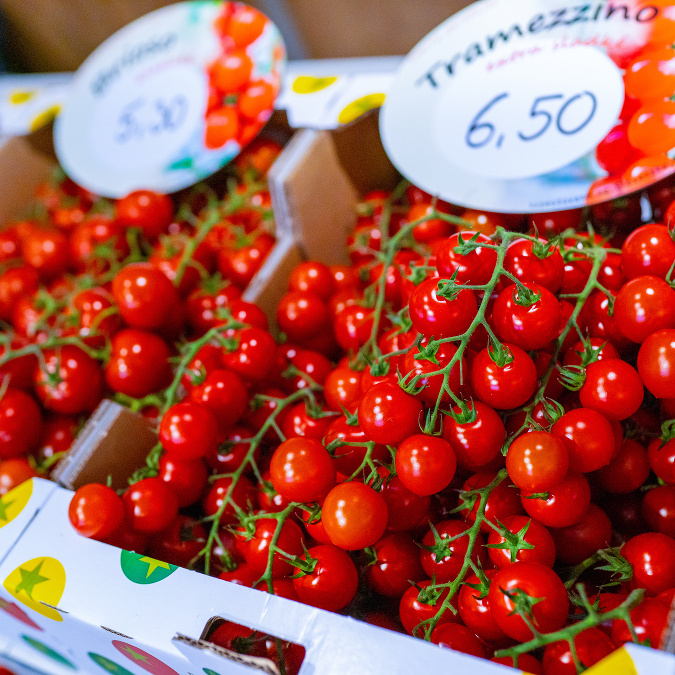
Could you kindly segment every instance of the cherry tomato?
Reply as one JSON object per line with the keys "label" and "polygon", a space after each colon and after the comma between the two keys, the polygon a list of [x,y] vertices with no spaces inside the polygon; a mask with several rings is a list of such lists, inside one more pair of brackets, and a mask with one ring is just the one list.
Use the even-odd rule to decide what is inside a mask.
{"label": "cherry tomato", "polygon": [[[589,668],[614,651],[615,646],[608,636],[599,628],[591,627],[576,635],[573,640],[577,658],[584,668]],[[576,675],[577,669],[570,645],[567,640],[547,644],[544,651],[543,660],[544,672],[548,675]]]}
{"label": "cherry tomato", "polygon": [[122,499],[127,523],[135,530],[146,533],[152,533],[164,530],[170,526],[178,515],[178,503],[174,494],[165,482],[158,477],[151,477],[142,479],[128,488],[123,494]]}
{"label": "cherry tomato", "polygon": [[631,588],[644,588],[648,596],[653,596],[667,589],[675,587],[675,539],[664,534],[653,532],[646,532],[630,538],[621,550],[621,555],[633,566],[633,576],[630,582]]}
{"label": "cherry tomato", "polygon": [[637,370],[627,363],[619,359],[605,359],[590,364],[586,369],[586,380],[579,392],[579,398],[582,405],[602,413],[607,419],[619,421],[628,418],[636,412],[642,403],[644,392],[643,385]]}
{"label": "cherry tomato", "polygon": [[622,246],[621,257],[621,269],[624,275],[629,279],[645,275],[651,275],[664,279],[675,260],[675,244],[667,227],[662,224],[656,223],[641,226],[634,230],[627,238]]}
{"label": "cherry tomato", "polygon": [[457,651],[463,652],[481,658],[486,658],[486,650],[483,644],[476,636],[472,630],[463,625],[454,623],[447,623],[436,626],[432,632],[431,637],[431,642],[438,645],[443,648],[448,648]]}
{"label": "cherry tomato", "polygon": [[136,398],[140,398],[169,385],[171,376],[170,366],[168,361],[170,354],[167,344],[161,337],[145,331],[134,329],[122,329],[112,338],[111,358],[105,368],[105,380],[113,390]]}
{"label": "cherry tomato", "polygon": [[43,425],[41,411],[34,398],[22,390],[8,387],[0,399],[0,460],[25,455],[37,448],[40,439]]}
{"label": "cherry tomato", "polygon": [[626,494],[638,489],[648,479],[650,468],[647,451],[641,444],[631,439],[625,439],[608,464],[600,469],[597,474],[598,481],[601,487],[609,492],[617,494]]}
{"label": "cherry tomato", "polygon": [[[423,580],[414,586],[410,586],[402,596],[399,605],[399,615],[403,626],[406,632],[412,635],[417,635],[417,628],[420,623],[434,617],[448,594],[447,588],[440,593],[432,590],[426,591],[427,587],[432,584],[432,580]],[[448,623],[459,623],[460,619],[459,614],[455,614],[449,607],[440,617],[437,625]],[[456,596],[450,602],[451,607],[457,608]]]}
{"label": "cherry tomato", "polygon": [[422,496],[434,494],[446,488],[454,476],[457,464],[455,455],[451,445],[442,438],[420,434],[415,434],[404,440],[398,447],[395,460],[396,472],[403,485],[416,494]]}
{"label": "cherry tomato", "polygon": [[[548,527],[567,527],[579,521],[590,507],[590,489],[588,481],[582,474],[570,471],[563,481],[550,489],[542,496],[526,492],[521,493],[521,501],[524,509],[530,516]],[[544,497],[548,493],[548,498]]]}
{"label": "cherry tomato", "polygon": [[590,557],[597,551],[609,546],[612,535],[612,526],[609,518],[601,508],[592,503],[579,521],[568,527],[556,528],[550,528],[550,533],[556,545],[558,559],[563,563],[570,566],[578,564]]}
{"label": "cherry tomato", "polygon": [[90,483],[77,489],[70,500],[68,515],[71,523],[80,535],[102,541],[106,539],[121,526],[124,520],[124,505],[122,500],[113,489],[102,484]]}
{"label": "cherry tomato", "polygon": [[222,431],[227,431],[238,421],[247,409],[248,405],[248,390],[242,378],[234,372],[220,368],[216,368],[206,375],[206,379],[200,384],[191,389],[189,396],[191,401],[208,409],[215,418],[218,428]]}
{"label": "cherry tomato", "polygon": [[0,460],[0,497],[8,493],[8,492],[22,483],[34,477],[38,477],[39,473],[29,461],[26,456],[12,458],[5,460]]}
{"label": "cherry tomato", "polygon": [[192,505],[200,498],[208,482],[208,470],[205,463],[201,458],[193,459],[179,459],[172,455],[166,454],[159,458],[158,469],[158,477],[166,483],[175,495],[180,508]]}
{"label": "cherry tomato", "polygon": [[501,523],[505,531],[492,530],[489,535],[487,544],[489,559],[500,569],[519,561],[539,563],[548,567],[553,567],[556,557],[556,545],[547,528],[527,516],[513,515],[503,519]]}
{"label": "cherry tomato", "polygon": [[543,492],[561,482],[567,473],[569,465],[568,451],[563,442],[555,434],[544,431],[533,430],[529,432],[522,434],[513,441],[509,447],[506,459],[506,466],[510,479],[522,490],[533,492]]}
{"label": "cherry tomato", "polygon": [[161,233],[165,232],[172,221],[174,209],[170,196],[147,190],[137,190],[118,200],[116,204],[116,215],[120,224],[125,227],[132,227],[141,229],[146,237],[150,240],[156,239]]}
{"label": "cherry tomato", "polygon": [[517,603],[527,601],[526,596],[540,600],[531,606],[530,615],[533,626],[540,632],[550,632],[562,628],[567,619],[569,603],[564,585],[555,572],[542,564],[526,562],[517,562],[499,570],[492,581],[488,597],[493,615],[497,623],[507,635],[517,640],[526,641],[533,637],[532,631],[516,611]]}
{"label": "cherry tomato", "polygon": [[387,525],[388,513],[387,506],[382,496],[369,486],[358,482],[339,483],[327,494],[322,507],[322,520],[326,533],[334,545],[346,550],[362,549],[372,545],[382,537]]}
{"label": "cherry tomato", "polygon": [[436,249],[438,273],[444,278],[449,278],[456,272],[456,282],[461,284],[482,285],[489,282],[495,267],[497,259],[497,253],[494,249],[480,246],[465,254],[456,253],[455,249],[462,243],[474,238],[477,244],[493,245],[491,241],[487,236],[471,230],[465,230],[454,234],[442,241]]}
{"label": "cherry tomato", "polygon": [[312,438],[297,437],[288,439],[275,450],[270,463],[270,471],[272,483],[276,491],[288,500],[308,503],[320,500],[327,495],[335,483],[335,469],[329,454],[320,442]]}
{"label": "cherry tomato", "polygon": [[166,452],[178,459],[185,460],[195,460],[203,457],[215,447],[218,428],[215,416],[207,406],[191,401],[184,401],[171,406],[162,418],[159,428],[159,439]]}
{"label": "cherry tomato", "polygon": [[301,574],[293,579],[293,586],[301,602],[312,606],[331,611],[338,611],[350,603],[356,594],[359,579],[357,569],[353,561],[344,550],[330,544],[324,544],[310,548],[300,559],[313,560],[317,562],[310,573],[303,572],[301,568],[296,568],[295,574]]}
{"label": "cherry tomato", "polygon": [[620,331],[629,339],[634,342],[641,343],[652,333],[658,330],[668,328],[675,328],[675,291],[661,278],[654,276],[640,276],[632,279],[622,286],[617,294],[614,305],[614,316]]}
{"label": "cherry tomato", "polygon": [[543,239],[536,243],[525,239],[519,239],[509,245],[504,260],[504,269],[512,274],[521,282],[533,282],[553,293],[557,292],[562,283],[564,266],[562,258],[555,245],[548,243]]}
{"label": "cherry tomato", "polygon": [[512,409],[520,406],[526,402],[534,392],[536,387],[537,377],[535,364],[525,351],[515,345],[503,344],[507,362],[502,366],[498,365],[492,356],[489,348],[483,349],[475,358],[471,368],[471,385],[477,397],[483,402],[498,410]]}
{"label": "cherry tomato", "polygon": [[671,398],[675,392],[675,329],[669,328],[654,332],[643,341],[638,354],[637,365],[639,375],[646,388],[657,398]]}
{"label": "cherry tomato", "polygon": [[410,535],[402,532],[387,535],[373,545],[372,552],[368,551],[369,555],[366,577],[370,586],[377,592],[388,597],[395,597],[400,598],[409,587],[411,582],[417,582],[425,578],[425,574],[420,563],[419,548]]}
{"label": "cherry tomato", "polygon": [[423,405],[416,399],[403,391],[398,385],[387,382],[383,382],[370,387],[364,394],[358,406],[358,415],[359,423],[366,436],[371,440],[384,445],[395,445],[419,431],[419,423]]}
{"label": "cherry tomato", "polygon": [[269,332],[256,326],[235,330],[231,337],[237,346],[223,354],[222,360],[225,367],[239,375],[246,381],[258,382],[265,379],[272,369],[274,362],[276,345],[273,337]]}

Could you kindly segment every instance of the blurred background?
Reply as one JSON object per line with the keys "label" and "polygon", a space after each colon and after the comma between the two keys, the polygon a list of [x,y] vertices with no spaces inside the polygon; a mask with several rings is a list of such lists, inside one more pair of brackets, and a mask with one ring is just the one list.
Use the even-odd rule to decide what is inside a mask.
{"label": "blurred background", "polygon": [[[267,14],[278,26],[284,36],[290,59],[311,59],[357,57],[405,54],[426,34],[445,19],[469,4],[472,0],[250,0],[250,4]],[[0,0],[4,60],[8,70],[15,72],[54,72],[75,70],[90,53],[109,36],[131,21],[149,12],[172,3],[164,0]]]}

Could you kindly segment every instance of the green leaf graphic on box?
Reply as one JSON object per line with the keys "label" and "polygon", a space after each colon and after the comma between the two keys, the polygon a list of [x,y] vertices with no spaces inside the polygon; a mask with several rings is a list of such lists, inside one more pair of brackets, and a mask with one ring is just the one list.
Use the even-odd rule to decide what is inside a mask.
{"label": "green leaf graphic on box", "polygon": [[121,567],[124,574],[128,579],[134,583],[141,584],[151,584],[162,581],[172,574],[177,568],[177,566],[146,556],[132,552],[122,550],[121,555]]}
{"label": "green leaf graphic on box", "polygon": [[73,663],[57,652],[45,644],[26,635],[21,635],[22,639],[29,645],[44,655],[63,665],[77,671],[77,667]]}
{"label": "green leaf graphic on box", "polygon": [[204,673],[207,675],[221,675],[218,673],[208,668],[203,668]]}
{"label": "green leaf graphic on box", "polygon": [[92,652],[88,652],[89,657],[98,665],[106,671],[114,675],[135,675],[130,671],[104,656]]}

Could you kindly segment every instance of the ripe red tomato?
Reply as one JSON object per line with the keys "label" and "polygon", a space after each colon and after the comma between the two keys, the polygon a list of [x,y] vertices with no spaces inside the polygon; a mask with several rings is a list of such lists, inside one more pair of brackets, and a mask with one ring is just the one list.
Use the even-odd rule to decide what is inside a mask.
{"label": "ripe red tomato", "polygon": [[567,527],[579,521],[589,508],[591,495],[588,481],[583,474],[570,471],[562,482],[548,490],[548,498],[533,495],[527,492],[522,492],[521,497],[522,506],[530,516],[548,527]]}
{"label": "ripe red tomato", "polygon": [[158,477],[152,477],[143,479],[132,485],[124,492],[122,499],[124,506],[126,521],[134,530],[147,533],[159,532],[168,528],[178,515],[178,503],[174,494],[166,483]]}
{"label": "ripe red tomato", "polygon": [[309,291],[292,291],[282,297],[277,308],[277,321],[281,330],[285,333],[291,341],[301,340],[315,335],[328,327],[330,319],[328,305],[322,297]]}
{"label": "ripe red tomato", "polygon": [[497,623],[508,636],[520,641],[527,641],[533,637],[532,631],[516,611],[519,602],[527,601],[526,596],[539,599],[528,612],[535,628],[541,632],[551,632],[562,628],[567,619],[569,603],[566,590],[558,575],[548,567],[537,563],[517,562],[499,570],[492,581],[488,597],[493,615]]}
{"label": "ripe red tomato", "polygon": [[[44,350],[44,368],[36,367],[35,378],[36,392],[44,407],[55,412],[66,414],[77,414],[91,411],[99,404],[103,391],[103,374],[98,363],[78,347],[70,345],[65,345],[59,349]],[[59,381],[54,385],[55,375]]]}
{"label": "ripe red tomato", "polygon": [[621,256],[621,269],[626,278],[630,279],[645,275],[652,275],[664,279],[675,260],[675,244],[666,226],[659,223],[643,225],[635,229],[626,239],[622,247]]}
{"label": "ripe red tomato", "polygon": [[541,524],[527,516],[514,515],[505,517],[501,522],[503,526],[511,536],[510,538],[503,532],[492,530],[489,535],[487,544],[489,557],[495,566],[500,569],[519,561],[528,562],[535,562],[552,568],[556,558],[556,545],[548,529]]}
{"label": "ripe red tomato", "polygon": [[536,390],[537,376],[535,364],[525,351],[514,345],[504,344],[504,348],[511,360],[500,367],[493,359],[489,348],[483,349],[475,358],[471,367],[471,385],[477,397],[486,404],[498,410],[506,410],[516,408],[524,404]]}
{"label": "ripe red tomato", "polygon": [[495,267],[497,259],[497,251],[487,247],[479,247],[466,254],[456,253],[454,249],[459,246],[461,242],[466,242],[476,236],[475,242],[479,244],[493,245],[489,237],[472,230],[464,230],[450,236],[441,242],[435,249],[437,257],[437,268],[440,275],[444,278],[449,278],[457,271],[456,282],[473,285],[483,285],[489,282]]}
{"label": "ripe red tomato", "polygon": [[614,317],[620,330],[626,338],[634,342],[641,343],[652,333],[660,329],[675,328],[675,291],[662,278],[646,275],[633,278],[623,285],[617,294],[614,305]]}
{"label": "ripe red tomato", "polygon": [[270,473],[273,486],[276,491],[288,500],[307,503],[318,501],[327,495],[335,483],[335,468],[327,451],[317,439],[297,437],[286,440],[275,450],[270,463]]}
{"label": "ripe red tomato", "polygon": [[556,545],[557,554],[559,561],[570,566],[578,564],[590,557],[597,551],[609,546],[612,535],[612,528],[610,520],[606,513],[598,506],[592,503],[579,521],[568,527],[556,528],[550,528],[550,533]]}
{"label": "ripe red tomato", "polygon": [[425,575],[420,562],[419,547],[408,533],[400,532],[386,535],[372,546],[372,558],[369,553],[368,565],[365,572],[368,585],[383,596],[400,598],[410,586],[411,582],[415,583],[424,579]]}
{"label": "ripe red tomato", "polygon": [[[244,542],[243,549],[246,561],[251,570],[259,576],[264,575],[269,563],[271,550],[270,546],[278,526],[278,521],[274,518],[261,518],[255,521],[255,530],[252,537]],[[301,556],[303,552],[304,537],[300,527],[294,520],[286,519],[281,527],[277,545],[280,550],[291,556]],[[271,557],[271,572],[273,577],[282,577],[292,573],[293,568],[287,557],[276,551]]]}
{"label": "ripe red tomato", "polygon": [[327,302],[336,290],[336,284],[330,268],[326,265],[318,261],[306,261],[299,264],[293,269],[289,277],[288,286],[290,291],[301,291],[315,293]]}
{"label": "ripe red tomato", "polygon": [[166,452],[177,460],[195,460],[203,457],[214,449],[216,445],[218,426],[215,415],[207,406],[191,401],[184,401],[174,405],[168,409],[160,422],[159,429],[159,439]]}
{"label": "ripe red tomato", "polygon": [[362,549],[372,545],[382,537],[387,526],[388,514],[387,506],[382,496],[369,486],[358,482],[339,483],[328,493],[322,506],[322,520],[325,531],[333,544],[345,550],[353,550]]}
{"label": "ripe red tomato", "polygon": [[417,286],[410,297],[409,306],[410,317],[414,329],[426,336],[438,338],[449,337],[459,337],[469,328],[477,312],[477,302],[474,293],[470,290],[461,290],[454,300],[450,300],[438,295],[438,277],[430,277]]}
{"label": "ripe red tomato", "polygon": [[[406,632],[412,635],[417,634],[416,629],[421,622],[433,618],[438,612],[448,593],[448,589],[443,590],[439,595],[433,591],[425,591],[427,587],[432,584],[432,580],[423,580],[414,586],[410,586],[402,596],[399,605],[399,615],[403,626]],[[437,625],[448,623],[460,623],[459,613],[454,613],[449,607],[439,618]],[[455,595],[449,603],[457,611],[457,600]]]}
{"label": "ripe red tomato", "polygon": [[[484,641],[491,645],[502,645],[508,643],[509,639],[497,623],[491,611],[488,593],[483,595],[480,579],[475,575],[468,575],[458,593],[458,608],[461,619],[465,625]],[[490,582],[498,571],[494,569],[489,569],[483,572]]]}
{"label": "ripe red tomato", "polygon": [[419,425],[422,408],[421,402],[403,391],[398,385],[387,382],[382,382],[371,387],[365,392],[358,406],[358,416],[359,424],[367,437],[371,440],[384,445],[395,445],[419,431]]}
{"label": "ripe red tomato", "polygon": [[122,329],[112,338],[111,356],[105,368],[105,380],[113,390],[136,398],[141,398],[168,385],[171,378],[170,366],[168,361],[170,354],[167,344],[161,337],[149,332],[135,329]]}
{"label": "ripe red tomato", "polygon": [[[464,563],[470,542],[468,534],[464,535],[470,526],[465,521],[450,519],[436,523],[424,536],[420,553],[420,562],[428,577],[435,578],[437,583],[443,583],[454,580],[458,575]],[[484,567],[487,559],[487,555],[483,546],[484,542],[483,536],[479,534],[471,555],[471,559],[474,564]]]}
{"label": "ripe red tomato", "polygon": [[675,329],[669,328],[654,332],[643,341],[638,354],[637,365],[639,375],[646,388],[657,398],[671,398],[675,393]]}
{"label": "ripe red tomato", "polygon": [[675,587],[675,539],[664,534],[653,532],[646,532],[630,538],[621,550],[621,554],[633,566],[633,576],[630,582],[631,588],[644,588],[648,596],[654,596],[667,589]]}
{"label": "ripe red tomato", "polygon": [[[630,618],[635,630],[638,639],[642,642],[648,642],[652,647],[657,649],[662,646],[662,639],[667,626],[670,609],[670,605],[660,599],[648,597],[642,601],[639,605],[630,611]],[[612,642],[617,645],[633,641],[632,635],[625,621],[616,619],[613,623],[611,631]]]}
{"label": "ripe red tomato", "polygon": [[[576,635],[573,640],[578,660],[585,668],[589,668],[615,650],[614,644],[606,634],[598,628],[591,627]],[[543,661],[544,670],[547,675],[576,675],[577,671],[574,658],[572,654],[570,645],[566,640],[548,644],[544,650]]]}
{"label": "ripe red tomato", "polygon": [[106,539],[121,526],[124,520],[124,505],[122,500],[112,488],[101,484],[89,483],[77,489],[71,499],[68,513],[71,524],[81,535],[101,541]]}
{"label": "ripe red tomato", "polygon": [[555,434],[544,431],[533,430],[522,434],[513,441],[509,447],[506,459],[506,466],[510,479],[522,490],[533,492],[543,492],[561,482],[567,473],[569,462],[568,452],[563,442]]}
{"label": "ripe red tomato", "polygon": [[607,465],[613,457],[615,449],[615,441],[613,429],[605,416],[595,410],[588,408],[578,408],[568,412],[558,419],[552,427],[551,432],[563,442],[567,450],[569,458],[569,465],[572,470],[585,473],[598,469]]}
{"label": "ripe red tomato", "polygon": [[415,434],[404,440],[398,447],[395,460],[396,472],[403,485],[415,494],[422,496],[434,494],[446,488],[450,483],[455,474],[457,463],[455,455],[451,445],[445,440],[438,437],[421,434]]}
{"label": "ripe red tomato", "polygon": [[560,304],[554,295],[547,289],[532,282],[522,283],[534,297],[539,296],[532,304],[525,304],[524,292],[515,285],[510,285],[500,293],[493,305],[492,318],[494,329],[500,339],[506,342],[514,344],[527,351],[540,349],[550,343],[558,336],[561,313]]}
{"label": "ripe red tomato", "polygon": [[8,493],[8,492],[22,483],[34,477],[38,477],[39,474],[34,467],[25,456],[11,458],[6,460],[0,460],[0,497]]}
{"label": "ripe red tomato", "polygon": [[0,460],[4,460],[14,457],[25,455],[36,449],[40,440],[43,425],[41,411],[34,398],[22,390],[8,387],[0,399]]}
{"label": "ripe red tomato", "polygon": [[322,544],[311,548],[300,558],[304,560],[315,560],[316,564],[311,572],[304,574],[301,568],[295,568],[295,574],[301,574],[293,579],[293,586],[301,602],[312,606],[331,611],[337,611],[349,604],[356,595],[359,579],[357,568],[348,554],[340,548],[331,544]]}
{"label": "ripe red tomato", "polygon": [[207,516],[213,516],[220,511],[219,521],[223,526],[236,522],[237,518],[234,503],[241,509],[255,509],[257,505],[256,497],[257,491],[254,485],[246,477],[241,476],[233,487],[233,480],[228,477],[220,478],[214,481],[211,488],[202,500],[204,511]]}
{"label": "ripe red tomato", "polygon": [[641,509],[642,515],[648,527],[651,531],[675,537],[675,486],[671,485],[660,485],[649,490],[645,493]]}
{"label": "ripe red tomato", "polygon": [[166,231],[173,219],[174,206],[170,196],[147,190],[139,190],[130,193],[116,202],[116,215],[120,224],[125,227],[132,227],[141,229],[143,233],[149,240],[153,240]]}
{"label": "ripe red tomato", "polygon": [[533,282],[547,289],[552,293],[556,293],[562,284],[564,265],[562,257],[554,244],[549,243],[542,239],[536,244],[530,240],[520,239],[509,245],[504,260],[504,269],[512,274],[521,282]]}
{"label": "ripe red tomato", "polygon": [[642,403],[644,394],[644,388],[637,370],[621,359],[605,359],[589,364],[586,369],[586,380],[579,392],[579,399],[582,406],[601,412],[607,419],[618,421],[628,418],[636,412]]}
{"label": "ripe red tomato", "polygon": [[267,331],[256,326],[232,331],[232,335],[227,335],[236,342],[235,348],[225,352],[222,357],[223,365],[228,369],[238,374],[246,381],[258,382],[265,379],[271,371],[274,364],[276,343],[271,334]]}
{"label": "ripe red tomato", "polygon": [[170,488],[176,497],[180,508],[192,505],[200,498],[208,482],[208,470],[206,464],[201,458],[195,459],[179,459],[172,455],[166,454],[159,458],[158,475]]}
{"label": "ripe red tomato", "polygon": [[220,368],[216,368],[206,375],[206,379],[200,384],[191,389],[189,396],[191,401],[208,409],[216,419],[217,427],[222,431],[227,431],[238,421],[247,409],[249,396],[247,388],[242,378],[234,372]]}
{"label": "ripe red tomato", "polygon": [[431,637],[431,642],[442,647],[465,653],[482,658],[486,658],[487,654],[485,647],[472,630],[461,624],[453,623],[447,623],[436,626],[432,632]]}
{"label": "ripe red tomato", "polygon": [[[466,416],[462,415],[459,422],[452,416],[445,417],[443,425],[442,435],[451,445],[455,453],[458,464],[467,468],[475,469],[488,463],[498,456],[506,436],[506,431],[499,415],[489,406],[479,401],[473,401],[472,406]],[[461,414],[460,408],[456,407],[452,411],[457,415]]]}
{"label": "ripe red tomato", "polygon": [[650,472],[650,466],[647,451],[643,446],[633,439],[625,439],[608,464],[600,469],[597,474],[598,481],[601,487],[609,492],[616,494],[627,494],[636,490],[647,480]]}
{"label": "ripe red tomato", "polygon": [[126,323],[134,328],[152,329],[157,328],[165,324],[172,308],[180,302],[176,288],[160,270],[148,263],[133,263],[125,267],[117,273],[112,283],[112,292],[121,314]]}

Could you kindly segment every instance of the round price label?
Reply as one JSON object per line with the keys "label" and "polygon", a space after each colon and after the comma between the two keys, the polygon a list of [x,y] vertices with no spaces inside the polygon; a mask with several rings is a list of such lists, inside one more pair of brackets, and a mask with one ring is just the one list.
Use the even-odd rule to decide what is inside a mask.
{"label": "round price label", "polygon": [[227,164],[259,131],[270,116],[279,91],[286,52],[278,29],[259,11],[241,3],[202,1],[177,3],[148,14],[119,31],[100,46],[77,71],[70,94],[56,122],[54,135],[57,154],[64,169],[76,182],[93,191],[109,197],[121,197],[138,188],[172,192],[195,183]]}
{"label": "round price label", "polygon": [[635,191],[675,171],[675,137],[650,146],[640,140],[640,117],[653,102],[653,91],[643,91],[637,99],[628,73],[656,49],[659,22],[667,19],[664,8],[636,0],[624,3],[567,4],[560,0],[485,0],[469,7],[439,26],[411,51],[399,70],[380,115],[380,128],[386,152],[403,175],[427,191],[462,206],[495,211],[521,213],[561,210],[585,206]]}

